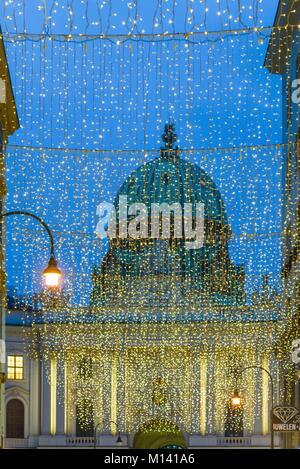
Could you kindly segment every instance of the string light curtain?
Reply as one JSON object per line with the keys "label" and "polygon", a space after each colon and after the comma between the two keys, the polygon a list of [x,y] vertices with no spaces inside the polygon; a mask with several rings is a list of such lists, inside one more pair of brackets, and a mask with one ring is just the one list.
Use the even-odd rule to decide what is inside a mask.
{"label": "string light curtain", "polygon": [[[268,273],[277,287],[280,267],[280,218],[281,182],[281,144],[280,79],[269,74],[263,65],[266,48],[258,43],[259,35],[252,31],[235,35],[221,33],[209,35],[199,34],[192,37],[175,37],[166,42],[154,36],[151,42],[127,42],[119,45],[97,38],[90,42],[57,42],[48,38],[33,41],[12,36],[6,38],[7,51],[15,68],[14,77],[18,108],[23,118],[17,144],[8,146],[7,161],[9,192],[9,208],[30,208],[49,222],[56,235],[58,255],[65,270],[65,287],[77,292],[82,305],[88,305],[91,265],[100,263],[107,245],[100,247],[94,232],[98,220],[96,210],[99,203],[105,201],[113,202],[119,188],[133,170],[158,156],[165,122],[174,121],[182,158],[200,166],[212,178],[221,194],[233,234],[230,246],[232,259],[237,263],[247,263],[247,274],[258,279]],[[11,255],[25,259],[11,264],[9,274],[12,284],[22,285],[22,275],[30,251],[19,242],[14,244]],[[39,291],[38,274],[33,272],[34,280],[26,289],[29,294]],[[41,263],[46,255],[43,243],[35,243],[35,249],[43,251]],[[23,278],[27,283],[32,276],[31,267]],[[9,222],[10,226],[21,224],[17,220]],[[78,236],[84,246],[76,247]],[[32,265],[38,272],[42,264]],[[256,256],[246,254],[256,249]],[[35,225],[23,222],[28,229]]]}
{"label": "string light curtain", "polygon": [[[209,23],[207,2],[201,2],[202,20],[197,23],[192,4],[188,8],[183,33],[175,33],[174,21],[165,35],[159,33],[173,9],[164,16],[161,2],[157,2],[151,32],[140,32],[137,1],[125,21],[126,35],[113,33],[113,8],[107,12],[106,34],[91,33],[92,22],[87,20],[91,2],[86,3],[85,32],[79,33],[71,13],[73,2],[69,2],[67,27],[63,34],[56,34],[54,20],[57,2],[52,2],[46,22],[40,32],[11,31],[8,26],[3,32],[22,127],[6,151],[9,209],[29,210],[37,214],[50,224],[55,238],[56,254],[64,275],[62,294],[53,302],[43,291],[40,274],[48,256],[45,234],[30,221],[10,220],[8,232],[8,276],[11,295],[24,297],[23,303],[39,309],[24,316],[33,322],[30,332],[30,353],[40,352],[45,360],[55,356],[68,372],[69,416],[77,414],[85,426],[93,420],[107,422],[105,404],[109,396],[112,415],[117,412],[120,428],[130,432],[155,415],[180,423],[189,431],[207,432],[224,429],[226,400],[233,389],[236,369],[267,360],[275,378],[278,371],[273,347],[287,319],[280,302],[281,282],[281,206],[283,199],[282,175],[284,158],[288,145],[282,143],[281,77],[270,74],[263,64],[272,29],[261,25],[258,18],[259,2],[253,2],[255,26],[245,27],[243,8],[233,2],[237,15],[224,21],[228,31],[200,31]],[[204,275],[193,266],[196,262],[168,244],[166,261],[161,257],[155,258],[147,243],[135,243],[126,253],[112,249],[113,244],[96,237],[97,207],[103,201],[114,203],[121,187],[130,193],[130,183],[146,195],[140,202],[150,201],[146,167],[160,167],[162,136],[166,122],[175,124],[178,165],[185,170],[191,183],[185,196],[193,198],[197,184],[207,191],[209,204],[216,203],[206,216],[205,241],[211,252],[219,236],[225,239],[219,251],[219,263],[212,262]],[[249,396],[245,401],[245,428],[250,432],[263,404],[260,377],[254,372],[248,374],[242,386]],[[155,183],[157,194],[166,194],[166,202],[171,200],[182,180],[171,159],[165,162]],[[200,376],[207,378],[207,393],[215,396],[214,403],[207,401],[204,413]],[[60,371],[58,375],[59,398],[63,400],[66,374]],[[112,395],[112,384],[117,379],[120,406]],[[112,252],[120,259],[112,265],[107,260]],[[93,411],[86,406],[92,394]],[[226,6],[216,2],[216,13]],[[6,22],[10,23],[7,12],[11,5],[6,2]],[[175,384],[179,369],[182,381]],[[221,231],[215,223],[219,216]],[[49,4],[40,11],[49,11]]]}

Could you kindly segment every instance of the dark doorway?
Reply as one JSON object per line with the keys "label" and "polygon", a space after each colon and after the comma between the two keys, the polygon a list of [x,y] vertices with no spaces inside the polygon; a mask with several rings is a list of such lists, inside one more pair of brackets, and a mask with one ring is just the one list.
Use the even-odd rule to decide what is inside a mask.
{"label": "dark doorway", "polygon": [[8,402],[6,409],[6,438],[24,438],[24,406],[22,402],[18,399],[13,399]]}

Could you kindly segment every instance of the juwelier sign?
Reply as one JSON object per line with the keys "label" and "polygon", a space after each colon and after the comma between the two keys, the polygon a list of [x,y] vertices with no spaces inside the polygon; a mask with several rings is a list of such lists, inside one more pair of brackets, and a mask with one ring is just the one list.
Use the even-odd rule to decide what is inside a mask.
{"label": "juwelier sign", "polygon": [[273,431],[282,432],[287,432],[300,431],[300,412],[296,407],[292,406],[276,406],[273,410]]}

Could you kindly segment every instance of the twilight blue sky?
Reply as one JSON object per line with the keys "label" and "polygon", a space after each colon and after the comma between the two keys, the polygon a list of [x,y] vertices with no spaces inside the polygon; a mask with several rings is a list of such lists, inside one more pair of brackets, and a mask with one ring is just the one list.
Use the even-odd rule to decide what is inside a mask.
{"label": "twilight blue sky", "polygon": [[[87,304],[91,287],[90,277],[93,263],[99,264],[106,246],[101,247],[93,232],[97,223],[96,208],[100,201],[113,199],[118,188],[135,167],[154,158],[161,144],[160,138],[164,123],[170,119],[174,120],[183,157],[199,164],[214,180],[222,194],[234,235],[229,247],[233,262],[246,264],[248,293],[261,283],[261,274],[270,273],[273,285],[279,287],[281,262],[280,245],[281,149],[274,145],[281,143],[281,77],[270,75],[263,65],[270,29],[258,33],[252,30],[236,34],[223,31],[256,26],[272,26],[278,1],[253,1],[241,1],[242,15],[237,14],[238,1],[131,1],[59,1],[40,2],[27,0],[11,2],[1,12],[1,20],[20,120],[22,126],[10,140],[7,150],[8,187],[8,209],[27,209],[42,216],[52,228],[55,236],[58,257],[65,276],[65,287],[74,303]],[[47,261],[47,238],[34,222],[16,219],[8,221],[8,284],[18,292],[30,295],[41,288],[40,273]],[[185,36],[146,36],[153,33],[192,32],[196,34]],[[128,33],[139,33],[144,35],[128,39]],[[216,31],[212,34],[204,35],[203,30]],[[94,36],[104,33],[109,36],[102,38]],[[69,33],[76,36],[65,37]]]}

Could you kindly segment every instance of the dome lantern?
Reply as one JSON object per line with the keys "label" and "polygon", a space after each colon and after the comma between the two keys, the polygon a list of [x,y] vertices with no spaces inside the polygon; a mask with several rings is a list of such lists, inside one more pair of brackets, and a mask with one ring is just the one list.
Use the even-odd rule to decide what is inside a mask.
{"label": "dome lantern", "polygon": [[174,149],[173,146],[177,139],[177,135],[175,132],[175,125],[172,121],[172,123],[166,123],[164,128],[164,132],[162,135],[162,139],[164,143],[164,147],[161,147],[160,152],[160,156],[163,158],[171,159],[172,158],[174,159],[179,156],[179,149],[177,145]]}

